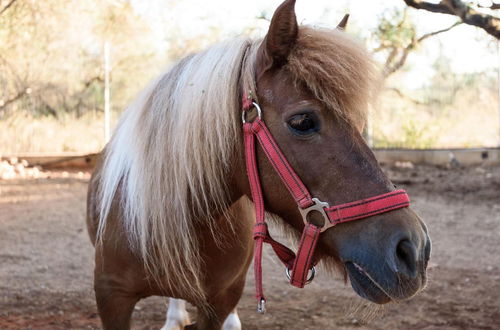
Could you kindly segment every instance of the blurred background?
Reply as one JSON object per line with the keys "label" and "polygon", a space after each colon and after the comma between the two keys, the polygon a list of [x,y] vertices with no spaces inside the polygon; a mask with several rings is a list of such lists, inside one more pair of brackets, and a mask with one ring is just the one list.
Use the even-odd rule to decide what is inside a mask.
{"label": "blurred background", "polygon": [[[203,49],[213,43],[242,34],[263,36],[267,30],[270,17],[281,0],[262,0],[246,1],[214,0],[207,2],[196,0],[68,0],[0,0],[0,154],[11,155],[38,152],[50,153],[65,152],[97,153],[104,145],[121,112],[146,85],[152,79],[166,70],[171,63],[188,54]],[[384,75],[384,86],[377,104],[372,108],[367,133],[372,146],[382,148],[459,148],[500,146],[500,64],[499,41],[484,29],[463,23],[459,17],[410,8],[403,0],[346,1],[317,0],[297,2],[298,21],[304,24],[334,28],[346,12],[351,14],[347,32],[363,40],[377,60]],[[477,13],[496,16],[491,1],[465,1]]]}

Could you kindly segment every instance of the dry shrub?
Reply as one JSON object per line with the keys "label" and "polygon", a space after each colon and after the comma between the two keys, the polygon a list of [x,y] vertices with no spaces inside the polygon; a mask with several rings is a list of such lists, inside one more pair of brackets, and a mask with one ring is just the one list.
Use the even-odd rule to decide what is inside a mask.
{"label": "dry shrub", "polygon": [[14,155],[31,152],[44,152],[48,153],[67,152],[86,152],[90,153],[100,151],[104,144],[104,132],[102,115],[93,113],[86,114],[79,118],[72,115],[63,116],[58,119],[48,116],[35,116],[21,112],[9,116],[0,121],[0,154],[7,155]]}
{"label": "dry shrub", "polygon": [[[493,87],[478,86],[463,88],[454,93],[448,102],[443,102],[438,99],[422,98],[425,102],[416,103],[408,98],[397,97],[393,91],[387,91],[382,94],[377,109],[371,112],[371,125],[373,132],[374,147],[436,148],[497,147],[500,142],[500,112],[498,106],[498,97]],[[416,100],[418,95],[411,96]]]}

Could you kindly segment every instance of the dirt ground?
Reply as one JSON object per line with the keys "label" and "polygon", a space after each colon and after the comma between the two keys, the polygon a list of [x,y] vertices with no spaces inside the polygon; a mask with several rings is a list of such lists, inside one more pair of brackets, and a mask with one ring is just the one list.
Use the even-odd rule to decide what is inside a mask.
{"label": "dirt ground", "polygon": [[[364,301],[340,280],[320,271],[314,282],[302,290],[289,286],[285,280],[282,268],[270,253],[265,257],[264,266],[265,286],[269,301],[267,314],[261,315],[255,312],[252,273],[249,274],[244,294],[239,304],[239,312],[244,329],[500,329],[500,167],[479,167],[463,169],[443,169],[431,167],[402,168],[384,167],[394,182],[407,190],[412,198],[414,207],[428,224],[433,242],[433,250],[429,271],[430,280],[427,289],[412,300],[379,308]],[[0,181],[0,329],[98,329],[100,325],[92,290],[93,250],[88,238],[84,222],[87,175],[69,176],[59,175],[51,178],[33,179],[20,179]],[[154,297],[140,301],[134,313],[134,329],[158,329],[163,325],[167,299]]]}

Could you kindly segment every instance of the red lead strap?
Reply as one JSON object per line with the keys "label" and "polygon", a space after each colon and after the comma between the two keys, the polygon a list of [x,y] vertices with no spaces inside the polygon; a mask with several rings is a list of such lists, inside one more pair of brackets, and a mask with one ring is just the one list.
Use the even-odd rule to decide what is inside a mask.
{"label": "red lead strap", "polygon": [[[265,312],[265,299],[262,283],[262,251],[264,242],[270,244],[276,254],[286,267],[286,272],[291,284],[301,289],[313,279],[315,272],[314,266],[317,262],[314,257],[315,248],[321,232],[339,223],[361,219],[382,213],[409,206],[409,198],[404,190],[397,190],[380,195],[361,200],[330,207],[327,203],[312,198],[308,190],[288,162],[261,118],[261,110],[258,104],[244,97],[243,102],[244,111],[242,115],[245,147],[246,168],[256,212],[256,223],[254,229],[254,270],[256,293],[258,301],[258,312]],[[296,202],[303,217],[305,224],[297,253],[297,255],[287,247],[276,241],[270,236],[265,219],[265,209],[255,152],[255,136],[266,156]],[[323,214],[325,220],[322,228],[307,222],[307,213],[317,211]],[[253,105],[259,114],[253,122],[246,122],[246,113]],[[311,269],[312,273],[308,279],[308,274]]]}

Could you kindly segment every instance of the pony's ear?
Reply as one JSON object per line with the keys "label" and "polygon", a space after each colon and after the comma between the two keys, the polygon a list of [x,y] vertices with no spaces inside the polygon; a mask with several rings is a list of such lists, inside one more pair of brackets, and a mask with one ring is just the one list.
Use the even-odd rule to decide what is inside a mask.
{"label": "pony's ear", "polygon": [[337,26],[337,29],[340,29],[345,30],[346,28],[347,22],[348,24],[349,14],[345,14],[345,15],[342,19]]}
{"label": "pony's ear", "polygon": [[278,67],[286,63],[289,54],[297,39],[298,33],[298,24],[296,18],[294,6],[295,6],[295,0],[286,0],[278,7],[273,16],[271,21],[269,30],[262,44],[260,51],[260,59],[263,65],[263,68],[268,69],[272,67]]}

